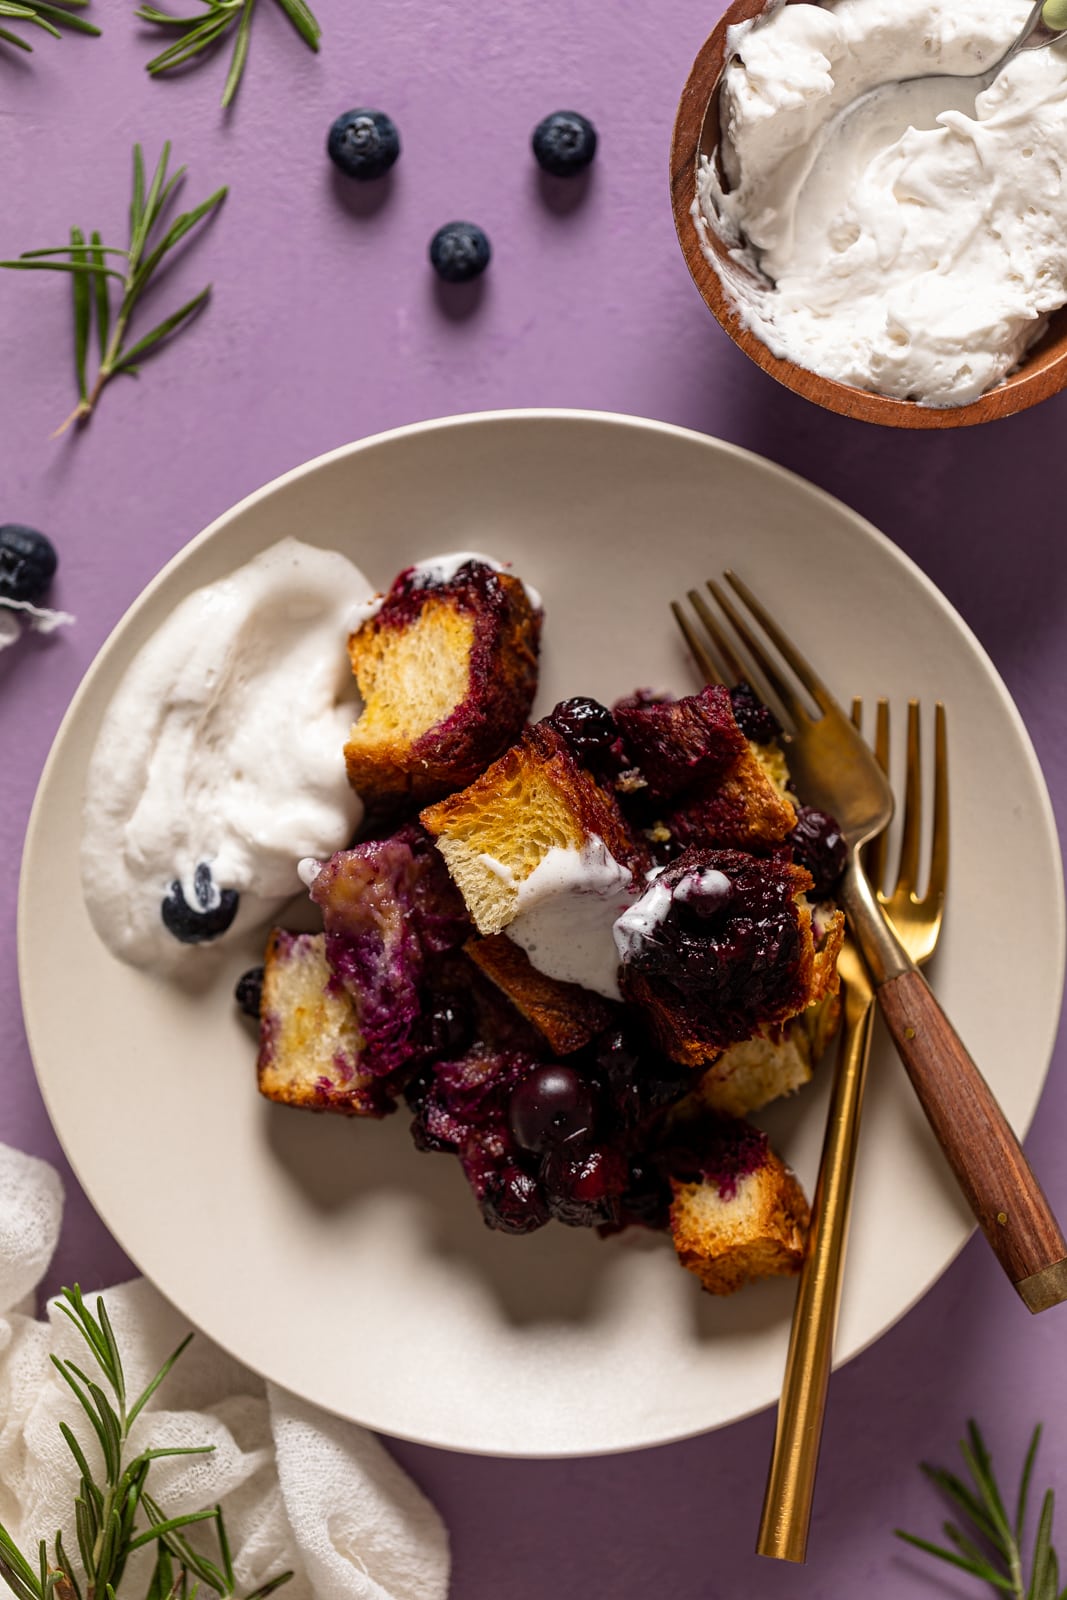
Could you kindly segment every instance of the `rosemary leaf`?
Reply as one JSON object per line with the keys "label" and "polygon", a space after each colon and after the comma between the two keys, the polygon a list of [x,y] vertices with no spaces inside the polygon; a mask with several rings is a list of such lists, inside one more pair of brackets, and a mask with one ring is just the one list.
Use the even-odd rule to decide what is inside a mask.
{"label": "rosemary leaf", "polygon": [[[89,275],[73,275],[71,279],[74,327],[75,365],[80,397],[85,404],[88,400],[87,360],[91,329],[91,296],[95,285]],[[85,241],[80,229],[71,228],[71,244],[73,248],[83,248]]]}
{"label": "rosemary leaf", "polygon": [[[89,0],[0,0],[0,17],[40,29],[55,38],[63,38],[63,29],[88,35],[99,36],[101,29],[78,12]],[[28,52],[32,51],[32,45],[20,35],[5,28],[0,28],[0,40]]]}
{"label": "rosemary leaf", "polygon": [[1024,1532],[1030,1486],[1034,1464],[1042,1433],[1042,1427],[1040,1423],[1035,1427],[1028,1449],[1020,1481],[1016,1508],[1015,1531],[1016,1542],[1021,1544]]}
{"label": "rosemary leaf", "polygon": [[137,1416],[167,1376],[193,1338],[193,1334],[189,1333],[162,1365],[135,1402],[128,1414],[128,1421],[131,1426]]}
{"label": "rosemary leaf", "polygon": [[[95,294],[95,313],[100,359],[104,359],[107,351],[110,329],[110,304],[105,277],[98,272],[93,281]],[[104,248],[100,241],[100,234],[94,231],[91,236],[92,253],[91,258],[95,267],[99,269],[104,266]]]}
{"label": "rosemary leaf", "polygon": [[237,31],[235,45],[221,100],[222,108],[229,108],[240,82],[248,53],[251,26],[256,0],[246,0]]}
{"label": "rosemary leaf", "polygon": [[[169,32],[177,32],[180,36],[146,63],[146,69],[153,77],[169,72],[200,57],[206,59],[230,32],[234,29],[234,45],[224,85],[221,103],[224,108],[231,106],[241,81],[247,61],[256,0],[202,0],[203,9],[193,15],[175,15],[145,0],[135,13],[140,20]],[[306,46],[318,52],[322,28],[305,0],[276,0]]]}
{"label": "rosemary leaf", "polygon": [[313,51],[318,52],[321,37],[321,28],[307,5],[301,0],[279,0],[280,5],[305,41]]}
{"label": "rosemary leaf", "polygon": [[[15,260],[0,261],[0,269],[66,272],[73,280],[75,366],[78,382],[78,404],[56,433],[90,418],[106,384],[117,374],[135,375],[138,361],[187,326],[209,297],[210,285],[142,336],[131,339],[131,324],[145,292],[182,242],[220,206],[227,193],[225,186],[170,221],[167,217],[171,202],[185,179],[185,167],[170,171],[171,145],[165,142],[148,186],[142,146],[134,145],[128,244],[124,247],[105,244],[100,233],[71,229],[71,241],[61,252],[55,248],[25,252]],[[116,1395],[117,1414],[104,1396],[91,1395],[88,1377],[71,1364],[65,1380],[82,1384],[81,1404],[89,1394],[99,1413],[95,1422],[111,1470],[117,1430],[131,1423],[153,1391],[151,1386],[126,1416],[125,1383],[117,1343],[101,1300],[94,1317],[76,1285],[61,1308],[84,1338]],[[87,362],[93,322],[99,349],[99,367],[91,382]],[[121,287],[115,302],[109,286],[116,279]],[[122,258],[123,268],[107,264],[111,257]],[[169,1366],[154,1379],[156,1385],[166,1376]]]}

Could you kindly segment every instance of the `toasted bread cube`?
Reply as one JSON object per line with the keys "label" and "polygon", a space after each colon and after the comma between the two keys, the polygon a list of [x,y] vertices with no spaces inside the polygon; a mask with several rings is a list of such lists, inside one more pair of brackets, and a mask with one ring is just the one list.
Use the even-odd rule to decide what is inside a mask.
{"label": "toasted bread cube", "polygon": [[541,614],[519,578],[472,558],[441,578],[432,566],[409,568],[399,576],[379,610],[349,637],[349,655],[365,707],[344,749],[351,785],[371,801],[422,803],[467,785],[520,735],[536,690]]}
{"label": "toasted bread cube", "polygon": [[537,971],[525,952],[503,933],[468,942],[465,953],[512,1003],[519,1013],[538,1029],[556,1055],[563,1056],[581,1049],[610,1025],[618,1009],[598,995],[576,984],[559,981]]}
{"label": "toasted bread cube", "polygon": [[[796,809],[779,781],[785,760],[771,746],[768,750],[746,743],[724,774],[688,789],[666,813],[662,819],[677,845],[745,849],[774,846],[784,841],[796,824]],[[773,758],[778,754],[782,765]]]}
{"label": "toasted bread cube", "polygon": [[[753,1279],[797,1273],[803,1261],[810,1216],[807,1201],[795,1176],[771,1148],[765,1136],[744,1122],[722,1121],[708,1125],[707,1173],[671,1179],[673,1197],[670,1214],[671,1235],[680,1263],[696,1275],[709,1293],[727,1296]],[[699,1131],[694,1127],[689,1136],[695,1141]]]}
{"label": "toasted bread cube", "polygon": [[560,735],[544,724],[527,729],[518,743],[467,788],[422,811],[419,818],[436,843],[479,931],[484,935],[498,934],[518,915],[520,886],[554,848],[578,852],[596,837],[614,860],[632,871],[641,858],[615,801],[574,759]]}
{"label": "toasted bread cube", "polygon": [[257,1069],[259,1091],[268,1099],[288,1105],[355,1116],[381,1117],[396,1107],[382,1080],[360,1070],[363,1040],[353,1002],[341,987],[331,982],[323,934],[295,934],[276,927],[271,933],[266,950]]}
{"label": "toasted bread cube", "polygon": [[629,749],[653,796],[665,799],[699,782],[719,782],[748,745],[735,720],[728,690],[720,685],[708,685],[701,692],[677,700],[640,694],[617,703],[613,712]]}
{"label": "toasted bread cube", "polygon": [[827,993],[785,1024],[764,1026],[751,1039],[733,1044],[706,1070],[691,1099],[714,1112],[739,1117],[798,1090],[811,1081],[813,1070],[837,1030],[841,1009],[839,995]]}

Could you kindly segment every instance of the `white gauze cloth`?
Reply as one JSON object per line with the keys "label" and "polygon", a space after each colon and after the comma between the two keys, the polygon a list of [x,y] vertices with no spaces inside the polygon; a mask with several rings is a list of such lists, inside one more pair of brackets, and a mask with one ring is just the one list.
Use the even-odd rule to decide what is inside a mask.
{"label": "white gauze cloth", "polygon": [[[290,1567],[296,1576],[279,1594],[291,1600],[443,1600],[450,1584],[447,1532],[434,1509],[373,1436],[363,1429],[321,1411],[252,1374],[198,1333],[133,1428],[131,1454],[150,1446],[214,1444],[213,1454],[157,1461],[150,1471],[149,1490],[168,1513],[180,1514],[222,1503],[240,1592],[245,1593]],[[61,1182],[51,1165],[0,1144],[0,1520],[35,1567],[38,1540],[62,1529],[68,1554],[77,1559],[73,1512],[78,1475],[58,1425],[67,1421],[95,1466],[100,1453],[87,1419],[48,1358],[54,1353],[92,1371],[93,1359],[78,1332],[51,1301],[45,1322],[34,1319],[32,1295],[51,1259],[59,1233],[63,1202]],[[128,1393],[136,1395],[189,1330],[180,1315],[145,1279],[138,1279],[102,1292],[124,1361]],[[120,1592],[145,1592],[132,1563]],[[147,1550],[133,1559],[152,1563]]]}

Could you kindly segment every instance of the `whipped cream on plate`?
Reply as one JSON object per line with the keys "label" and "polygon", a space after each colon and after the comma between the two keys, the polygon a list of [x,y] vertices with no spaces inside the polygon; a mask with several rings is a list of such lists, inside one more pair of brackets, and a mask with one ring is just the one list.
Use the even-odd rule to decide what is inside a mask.
{"label": "whipped cream on plate", "polygon": [[[745,324],[776,354],[843,383],[932,406],[964,405],[1010,374],[1067,294],[1067,42],[1018,55],[978,98],[973,114],[945,105],[945,88],[887,82],[920,74],[981,72],[999,60],[1030,14],[1029,0],[838,0],[834,4],[786,4],[729,31],[728,48],[737,54],[723,76],[720,105],[725,190],[713,163],[703,160],[694,215],[708,255]],[[838,120],[858,96],[877,89],[858,114]],[[725,262],[710,242],[709,229],[729,246]]]}
{"label": "whipped cream on plate", "polygon": [[[374,591],[362,573],[342,555],[285,538],[225,578],[193,593],[180,603],[131,663],[105,715],[90,764],[83,812],[82,877],[86,904],[97,932],[116,955],[138,967],[171,969],[198,948],[265,921],[301,888],[300,858],[325,857],[348,845],[361,818],[362,804],[347,782],[342,748],[359,704],[345,646],[349,613]],[[201,935],[191,942],[172,931],[176,925]]]}

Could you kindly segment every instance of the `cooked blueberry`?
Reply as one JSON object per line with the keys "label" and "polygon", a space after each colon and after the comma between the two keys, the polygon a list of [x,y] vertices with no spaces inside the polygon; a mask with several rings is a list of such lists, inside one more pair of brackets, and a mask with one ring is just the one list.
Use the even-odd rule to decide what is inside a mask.
{"label": "cooked blueberry", "polygon": [[615,1125],[624,1132],[632,1130],[678,1099],[692,1087],[692,1071],[641,1047],[633,1036],[623,1029],[615,1027],[599,1037],[595,1046],[596,1073],[609,1103]]}
{"label": "cooked blueberry", "polygon": [[561,1065],[544,1065],[536,1068],[512,1090],[509,1105],[509,1125],[516,1144],[529,1151],[539,1152],[551,1145],[574,1139],[592,1131],[595,1113],[594,1097],[590,1087],[572,1067]]}
{"label": "cooked blueberry", "polygon": [[488,238],[481,228],[473,223],[459,221],[446,224],[435,233],[429,247],[430,260],[439,277],[446,282],[453,283],[467,282],[479,276],[490,263],[491,249]]}
{"label": "cooked blueberry", "polygon": [[512,1234],[524,1234],[538,1229],[549,1220],[549,1211],[539,1184],[535,1178],[517,1166],[509,1166],[487,1178],[481,1201],[483,1216],[488,1226]]}
{"label": "cooked blueberry", "polygon": [[575,697],[559,703],[545,720],[562,736],[577,761],[595,774],[614,776],[624,770],[629,764],[620,729],[611,711],[595,699],[584,697]]}
{"label": "cooked blueberry", "polygon": [[734,716],[738,726],[745,737],[759,744],[769,744],[783,732],[777,719],[746,681],[741,681],[729,691]]}
{"label": "cooked blueberry", "polygon": [[839,825],[833,817],[813,807],[801,806],[797,808],[797,824],[787,839],[793,850],[794,858],[810,872],[814,881],[811,893],[818,899],[831,894],[845,867],[848,857],[848,847]]}
{"label": "cooked blueberry", "polygon": [[533,153],[539,165],[553,176],[567,177],[575,175],[588,166],[594,158],[597,146],[597,133],[591,122],[581,114],[573,111],[557,111],[544,118],[536,127],[532,136]]}
{"label": "cooked blueberry", "polygon": [[550,1213],[557,1220],[569,1226],[596,1226],[616,1222],[618,1209],[617,1201],[625,1189],[629,1175],[627,1163],[621,1153],[608,1147],[596,1147],[575,1151],[565,1144],[549,1150],[542,1160],[541,1177]]}
{"label": "cooked blueberry", "polygon": [[237,891],[215,885],[210,868],[206,863],[199,863],[194,874],[194,905],[189,905],[179,880],[173,882],[169,893],[161,902],[161,914],[164,925],[179,942],[193,944],[208,942],[223,935],[233,922],[240,904]]}
{"label": "cooked blueberry", "polygon": [[394,165],[401,151],[398,130],[390,117],[381,111],[365,108],[357,108],[341,114],[330,127],[327,143],[329,158],[347,176],[360,181],[370,181],[381,177]]}
{"label": "cooked blueberry", "polygon": [[631,1161],[627,1187],[620,1201],[620,1222],[639,1225],[654,1229],[668,1228],[672,1192],[668,1181],[653,1162],[641,1158]]}
{"label": "cooked blueberry", "polygon": [[50,540],[38,530],[19,524],[0,525],[0,599],[9,599],[34,604],[41,600],[49,586],[56,570],[58,559],[55,549]]}
{"label": "cooked blueberry", "polygon": [[239,979],[235,987],[234,996],[239,1007],[244,1014],[256,1020],[260,1018],[264,972],[264,966],[257,966],[247,970]]}

